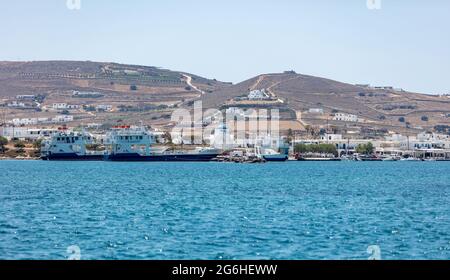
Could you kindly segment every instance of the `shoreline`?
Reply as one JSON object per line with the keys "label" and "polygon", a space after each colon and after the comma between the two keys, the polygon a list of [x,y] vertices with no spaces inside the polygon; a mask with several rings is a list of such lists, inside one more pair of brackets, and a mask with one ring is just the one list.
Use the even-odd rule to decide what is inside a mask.
{"label": "shoreline", "polygon": [[38,161],[41,159],[39,158],[21,158],[5,157],[0,157],[0,161],[14,160],[27,161]]}

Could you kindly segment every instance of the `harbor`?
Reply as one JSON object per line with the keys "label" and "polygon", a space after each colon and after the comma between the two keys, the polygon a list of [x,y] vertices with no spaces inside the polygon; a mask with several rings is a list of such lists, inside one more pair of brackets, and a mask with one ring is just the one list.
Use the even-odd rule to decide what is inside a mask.
{"label": "harbor", "polygon": [[[250,138],[244,142],[239,143],[233,140],[231,135],[223,135],[230,132],[220,125],[210,137],[209,146],[206,142],[202,145],[188,144],[174,144],[166,132],[157,131],[141,125],[121,125],[102,131],[83,128],[69,128],[65,126],[45,129],[20,127],[13,129],[6,127],[0,127],[0,159],[34,160],[38,159],[47,160],[118,161],[205,161],[247,163],[258,163],[296,161],[320,161],[324,162],[341,161],[450,161],[450,135],[430,133],[421,133],[414,137],[395,134],[390,135],[382,139],[344,139],[342,135],[336,134],[324,134],[315,139],[291,138],[284,136],[274,138],[269,135],[256,138]],[[231,138],[227,143],[219,141],[225,137]]]}

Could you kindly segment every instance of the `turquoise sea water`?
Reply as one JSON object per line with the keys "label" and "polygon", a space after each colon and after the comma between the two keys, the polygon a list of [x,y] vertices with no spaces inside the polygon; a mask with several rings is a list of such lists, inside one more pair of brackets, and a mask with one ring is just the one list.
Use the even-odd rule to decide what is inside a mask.
{"label": "turquoise sea water", "polygon": [[366,251],[369,245],[379,245],[382,259],[450,259],[450,162],[305,162],[271,163],[258,165],[221,163],[148,163],[0,161],[0,259],[67,259],[69,255],[66,251],[68,246],[75,245],[81,249],[81,259],[366,259],[371,255]]}

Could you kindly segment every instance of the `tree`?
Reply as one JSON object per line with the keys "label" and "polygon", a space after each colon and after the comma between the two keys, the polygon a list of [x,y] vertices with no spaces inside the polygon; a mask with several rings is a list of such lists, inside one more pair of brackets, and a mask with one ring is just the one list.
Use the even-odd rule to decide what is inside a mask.
{"label": "tree", "polygon": [[399,119],[399,123],[400,122],[404,123],[405,122],[405,118],[404,117],[400,117]]}
{"label": "tree", "polygon": [[311,153],[330,154],[337,155],[337,150],[334,144],[312,144],[308,145],[304,144],[297,144],[294,148],[294,152],[302,154]]}
{"label": "tree", "polygon": [[373,154],[375,149],[372,143],[370,141],[366,146],[366,153],[367,155],[371,155]]}
{"label": "tree", "polygon": [[421,119],[422,121],[426,122],[430,121],[429,120],[428,116],[422,116]]}
{"label": "tree", "polygon": [[288,143],[292,143],[293,138],[294,134],[292,129],[290,127],[287,132],[287,137]]}
{"label": "tree", "polygon": [[370,142],[366,144],[359,144],[356,148],[356,152],[360,154],[371,155],[374,153],[375,149],[372,143]]}
{"label": "tree", "polygon": [[1,136],[0,137],[0,152],[4,153],[3,152],[5,151],[5,147],[8,143],[8,141],[5,137]]}
{"label": "tree", "polygon": [[297,144],[296,146],[295,144],[294,150],[296,153],[300,153],[303,154],[308,152],[309,150],[307,145],[303,144]]}
{"label": "tree", "polygon": [[24,143],[20,141],[20,142],[15,143],[14,146],[16,148],[21,149],[25,148],[25,144]]}

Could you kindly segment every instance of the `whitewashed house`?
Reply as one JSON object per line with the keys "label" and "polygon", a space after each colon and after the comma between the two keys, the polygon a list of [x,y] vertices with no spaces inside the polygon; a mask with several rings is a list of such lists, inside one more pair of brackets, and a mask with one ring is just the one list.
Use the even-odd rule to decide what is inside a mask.
{"label": "whitewashed house", "polygon": [[342,113],[336,113],[334,117],[333,118],[334,121],[338,121],[353,122],[357,122],[359,121],[358,116],[352,114]]}

